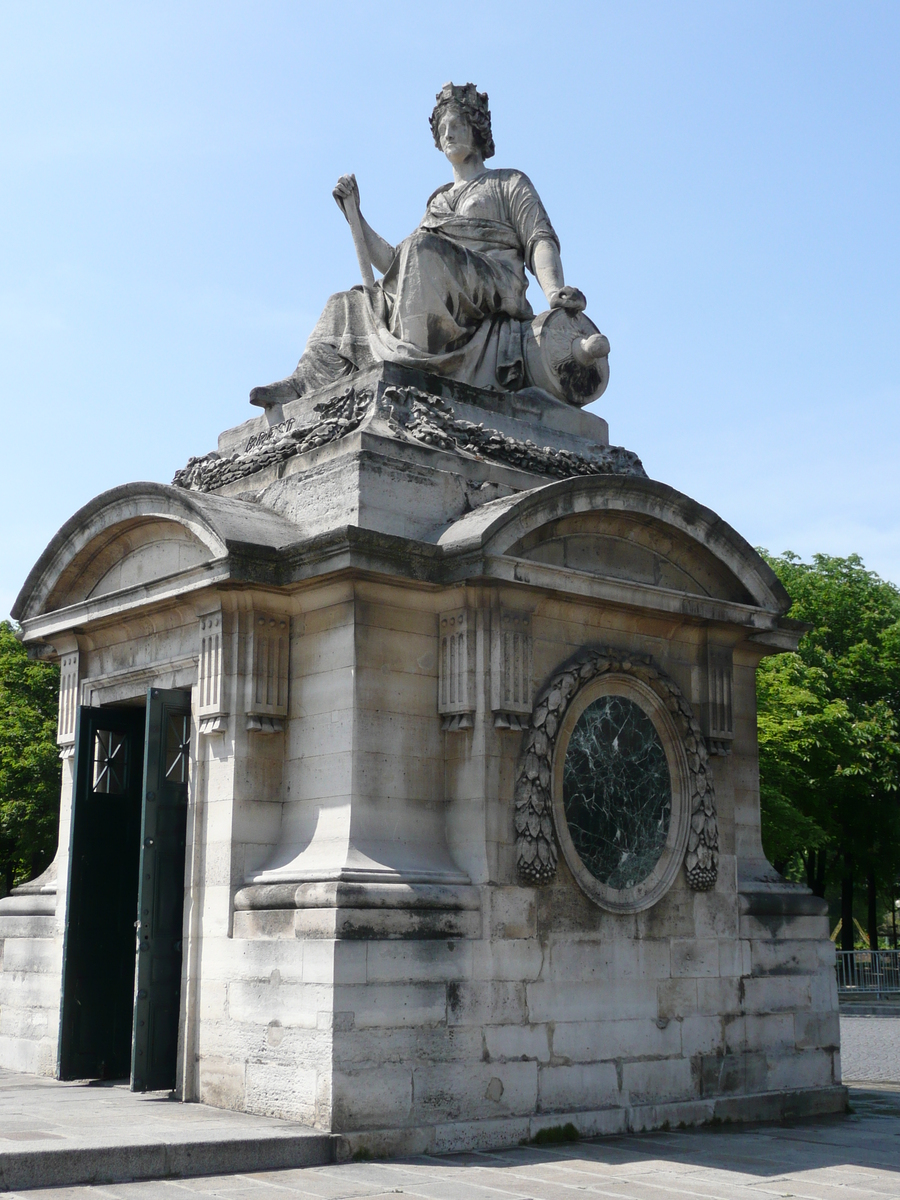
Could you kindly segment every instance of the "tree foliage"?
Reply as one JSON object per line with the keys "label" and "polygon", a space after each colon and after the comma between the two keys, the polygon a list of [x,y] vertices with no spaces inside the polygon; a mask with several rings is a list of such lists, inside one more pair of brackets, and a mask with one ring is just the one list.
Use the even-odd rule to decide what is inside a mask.
{"label": "tree foliage", "polygon": [[853,862],[886,893],[894,887],[900,859],[900,590],[866,569],[858,555],[841,558],[815,554],[810,564],[789,552],[779,557],[765,556],[793,600],[790,616],[811,623],[796,654],[779,655],[763,661],[757,675],[763,839],[768,855],[782,871],[801,866],[810,885],[822,896],[826,881]]}
{"label": "tree foliage", "polygon": [[29,659],[11,624],[4,620],[0,625],[0,894],[40,872],[49,864],[56,846],[59,804],[60,768],[56,735],[59,672],[57,666]]}

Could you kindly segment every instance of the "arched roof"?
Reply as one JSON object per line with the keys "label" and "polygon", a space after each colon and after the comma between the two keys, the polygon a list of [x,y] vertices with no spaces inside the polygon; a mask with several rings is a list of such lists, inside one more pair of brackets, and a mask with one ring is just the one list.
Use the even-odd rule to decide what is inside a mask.
{"label": "arched roof", "polygon": [[174,538],[193,548],[194,561],[213,562],[227,558],[231,546],[253,546],[274,550],[298,541],[301,533],[295,524],[273,512],[249,502],[190,491],[157,483],[143,482],[120,486],[97,496],[72,516],[58,531],[33,567],[13,607],[11,616],[22,621],[65,605],[72,588],[78,589],[78,579],[90,580],[80,586],[82,592],[101,581],[102,574],[114,557],[111,548],[122,542],[130,547],[141,538],[134,533],[146,527],[170,524]]}
{"label": "arched roof", "polygon": [[666,484],[636,476],[596,475],[568,479],[484,504],[454,523],[440,537],[439,544],[447,555],[517,555],[523,546],[539,538],[542,528],[549,528],[579,514],[628,514],[642,518],[662,531],[669,531],[716,561],[737,584],[750,603],[780,616],[788,611],[791,601],[775,574],[750,544],[717,514]]}

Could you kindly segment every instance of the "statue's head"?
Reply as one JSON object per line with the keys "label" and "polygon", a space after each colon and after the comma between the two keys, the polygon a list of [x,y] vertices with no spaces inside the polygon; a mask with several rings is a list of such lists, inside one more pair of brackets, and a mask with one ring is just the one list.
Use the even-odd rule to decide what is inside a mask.
{"label": "statue's head", "polygon": [[468,121],[483,159],[487,159],[493,156],[495,151],[491,128],[491,120],[487,94],[478,92],[474,84],[456,85],[448,82],[436,96],[437,103],[430,117],[430,123],[436,146],[442,150],[440,138],[440,123],[445,114],[450,110],[457,112]]}

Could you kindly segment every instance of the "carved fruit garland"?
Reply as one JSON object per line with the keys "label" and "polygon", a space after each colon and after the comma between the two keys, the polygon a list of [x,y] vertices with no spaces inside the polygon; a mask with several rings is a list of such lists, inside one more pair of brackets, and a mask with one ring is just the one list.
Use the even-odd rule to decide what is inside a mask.
{"label": "carved fruit garland", "polygon": [[667,707],[682,739],[687,758],[691,799],[690,829],[685,861],[688,883],[694,890],[705,891],[715,887],[718,865],[718,834],[713,783],[708,767],[708,753],[702,733],[690,705],[677,685],[642,656],[627,657],[607,647],[582,651],[550,679],[536,699],[529,728],[525,734],[516,777],[515,796],[517,867],[520,880],[524,885],[546,885],[554,879],[559,853],[553,831],[552,802],[552,762],[559,728],[573,698],[581,688],[604,673],[632,675],[650,687]]}

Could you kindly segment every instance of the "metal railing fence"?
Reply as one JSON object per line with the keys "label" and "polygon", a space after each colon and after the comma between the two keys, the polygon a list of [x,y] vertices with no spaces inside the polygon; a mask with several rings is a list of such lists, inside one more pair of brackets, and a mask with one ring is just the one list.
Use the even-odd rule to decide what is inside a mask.
{"label": "metal railing fence", "polygon": [[900,992],[900,950],[864,950],[844,951],[838,950],[836,963],[838,987],[839,992],[844,995],[857,994],[875,995]]}

